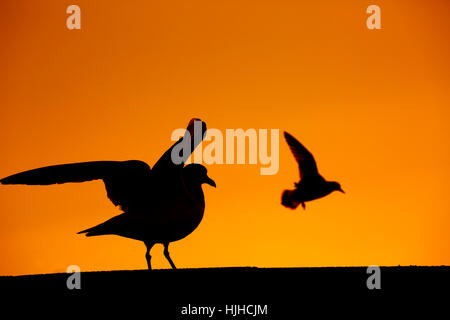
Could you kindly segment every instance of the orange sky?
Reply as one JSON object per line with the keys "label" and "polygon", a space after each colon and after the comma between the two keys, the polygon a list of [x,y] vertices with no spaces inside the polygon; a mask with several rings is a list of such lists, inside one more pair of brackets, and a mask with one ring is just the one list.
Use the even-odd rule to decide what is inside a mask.
{"label": "orange sky", "polygon": [[[207,203],[205,218],[195,233],[171,245],[171,255],[178,267],[251,266],[267,267],[376,265],[450,265],[450,247],[448,190],[450,153],[448,148],[450,108],[450,26],[448,1],[291,1],[169,1],[112,1],[108,0],[36,1],[13,0],[0,2],[0,151],[0,177],[41,166],[80,161],[141,159],[152,165],[171,144],[170,135],[175,128],[185,127],[191,117],[201,117],[212,128],[277,128],[291,132],[313,152],[324,177],[341,182],[346,194],[335,193],[318,201],[307,203],[306,211],[285,209],[280,203],[281,191],[298,179],[297,166],[285,142],[280,139],[280,170],[276,176],[261,176],[257,165],[212,165],[207,167],[218,188],[204,187]],[[75,233],[120,213],[106,198],[102,182],[41,187],[0,186],[0,275],[61,272],[74,263],[83,271],[146,268],[143,243],[115,236],[86,238]],[[76,3],[82,10],[82,31],[66,30],[66,6]],[[372,3],[381,6],[382,30],[367,30],[365,8]],[[160,246],[154,247],[152,262],[156,268],[169,268]]]}

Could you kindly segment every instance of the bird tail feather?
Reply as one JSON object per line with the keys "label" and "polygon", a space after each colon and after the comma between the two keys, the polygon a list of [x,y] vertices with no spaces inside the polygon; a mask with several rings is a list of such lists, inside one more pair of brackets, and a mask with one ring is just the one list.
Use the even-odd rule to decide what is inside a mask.
{"label": "bird tail feather", "polygon": [[76,234],[86,234],[87,237],[93,236],[105,234],[98,230],[100,228],[97,228],[98,226],[95,227],[89,228],[81,231]]}
{"label": "bird tail feather", "polygon": [[294,194],[294,190],[284,190],[284,191],[282,194],[282,205],[289,208],[294,209],[300,204],[300,201],[294,199],[293,194]]}
{"label": "bird tail feather", "polygon": [[110,231],[108,227],[109,226],[108,221],[105,222],[98,225],[81,231],[76,234],[86,234],[87,237],[94,236],[110,234]]}
{"label": "bird tail feather", "polygon": [[121,214],[110,219],[93,227],[78,232],[79,235],[85,233],[87,237],[93,236],[113,234],[118,234],[118,231],[123,230],[129,230],[129,223],[132,218],[124,213]]}

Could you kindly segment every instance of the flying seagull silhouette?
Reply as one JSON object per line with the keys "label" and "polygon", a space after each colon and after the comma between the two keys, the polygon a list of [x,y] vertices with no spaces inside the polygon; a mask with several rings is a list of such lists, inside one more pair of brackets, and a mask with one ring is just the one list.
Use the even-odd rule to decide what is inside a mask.
{"label": "flying seagull silhouette", "polygon": [[[16,174],[0,180],[2,184],[46,185],[73,182],[82,182],[100,179],[104,182],[108,197],[114,204],[122,209],[123,213],[112,218],[96,226],[79,232],[84,233],[88,236],[106,235],[111,234],[143,241],[147,248],[145,256],[150,270],[151,262],[150,249],[157,243],[163,244],[165,256],[172,268],[176,268],[168,252],[169,243],[182,239],[195,230],[203,218],[205,203],[202,187],[203,182],[216,188],[215,182],[208,177],[206,168],[199,164],[183,165],[194,149],[203,139],[206,132],[206,124],[198,119],[192,119],[189,123],[185,135],[170,147],[152,168],[144,162],[136,160],[122,161],[99,161],[58,165],[40,168]],[[181,161],[173,161],[173,155],[178,155]]]}
{"label": "flying seagull silhouette", "polygon": [[327,181],[319,174],[316,163],[313,156],[300,142],[287,132],[284,132],[285,139],[299,166],[300,176],[300,181],[295,184],[296,189],[290,190],[284,190],[282,194],[282,205],[295,210],[300,203],[305,210],[305,202],[317,199],[325,196],[334,191],[344,192],[338,182]]}

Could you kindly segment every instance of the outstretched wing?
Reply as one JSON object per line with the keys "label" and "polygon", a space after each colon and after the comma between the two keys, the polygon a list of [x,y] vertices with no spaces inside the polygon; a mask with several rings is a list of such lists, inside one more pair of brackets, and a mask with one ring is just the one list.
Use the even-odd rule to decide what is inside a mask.
{"label": "outstretched wing", "polygon": [[[199,119],[193,117],[190,121],[186,129],[185,135],[172,145],[163,155],[156,163],[153,167],[154,172],[158,172],[164,170],[168,170],[179,169],[183,168],[184,164],[191,154],[195,149],[202,141],[204,139],[207,128],[206,123]],[[173,159],[174,155],[177,159]]]}
{"label": "outstretched wing", "polygon": [[104,181],[108,197],[114,205],[119,206],[125,211],[132,207],[143,194],[143,192],[148,191],[151,184],[151,168],[144,162],[136,160],[128,161],[98,161],[58,165],[45,167],[23,172],[9,176],[0,180],[1,184],[45,185],[75,182],[82,182],[100,179]]}
{"label": "outstretched wing", "polygon": [[315,160],[313,156],[300,142],[287,132],[284,132],[285,139],[290,148],[290,149],[299,165],[300,177],[302,179],[311,177],[319,175],[317,167]]}

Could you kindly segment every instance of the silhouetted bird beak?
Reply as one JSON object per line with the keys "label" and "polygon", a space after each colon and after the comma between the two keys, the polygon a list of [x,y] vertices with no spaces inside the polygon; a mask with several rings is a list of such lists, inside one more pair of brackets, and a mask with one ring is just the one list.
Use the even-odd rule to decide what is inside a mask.
{"label": "silhouetted bird beak", "polygon": [[216,188],[216,184],[211,178],[207,177],[206,178],[204,182],[205,183],[209,185],[211,185],[211,186]]}
{"label": "silhouetted bird beak", "polygon": [[339,190],[339,191],[345,194],[344,189],[343,191],[341,187]]}

